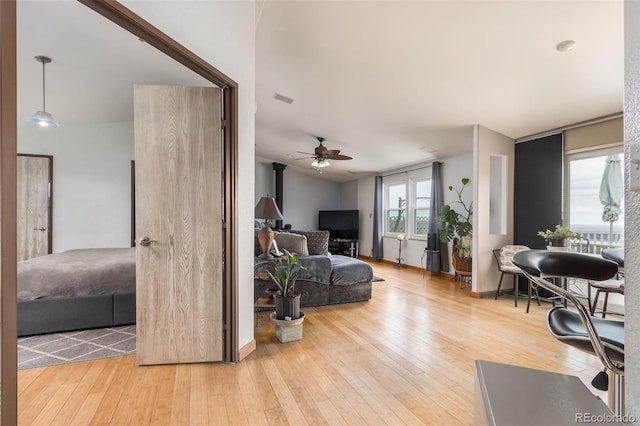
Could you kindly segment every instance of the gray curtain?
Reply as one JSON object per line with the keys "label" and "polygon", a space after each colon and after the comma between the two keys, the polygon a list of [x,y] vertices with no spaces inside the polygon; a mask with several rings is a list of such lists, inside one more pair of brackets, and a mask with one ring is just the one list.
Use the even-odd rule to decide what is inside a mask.
{"label": "gray curtain", "polygon": [[431,251],[427,253],[427,267],[431,272],[449,271],[449,263],[448,244],[440,240],[440,232],[437,226],[436,217],[439,214],[443,204],[443,191],[441,175],[441,162],[434,162],[432,165],[432,179],[429,222],[428,229],[428,249],[439,251],[439,256],[435,253]]}
{"label": "gray curtain", "polygon": [[375,189],[374,198],[373,221],[373,237],[372,258],[375,260],[379,260],[383,259],[383,191],[383,176],[375,176]]}

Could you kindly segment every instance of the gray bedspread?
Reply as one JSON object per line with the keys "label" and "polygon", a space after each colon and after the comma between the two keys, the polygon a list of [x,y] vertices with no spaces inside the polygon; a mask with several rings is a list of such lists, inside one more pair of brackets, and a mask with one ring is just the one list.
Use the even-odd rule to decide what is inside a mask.
{"label": "gray bedspread", "polygon": [[17,285],[17,300],[32,300],[44,298],[135,293],[135,248],[104,248],[102,249],[79,249],[52,254],[18,262],[17,269],[18,280]]}

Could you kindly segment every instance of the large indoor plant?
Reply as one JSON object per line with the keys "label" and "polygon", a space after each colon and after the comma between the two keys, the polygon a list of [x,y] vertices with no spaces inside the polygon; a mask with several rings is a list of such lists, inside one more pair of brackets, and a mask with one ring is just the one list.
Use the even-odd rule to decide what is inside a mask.
{"label": "large indoor plant", "polygon": [[542,237],[547,241],[547,245],[551,247],[567,247],[567,239],[576,238],[578,234],[560,225],[556,225],[554,230],[547,229],[543,231],[538,231],[538,236]]}
{"label": "large indoor plant", "polygon": [[[473,232],[472,220],[473,206],[472,202],[468,204],[463,200],[462,195],[466,186],[470,183],[470,178],[461,178],[461,186],[459,189],[449,186],[449,190],[456,193],[458,199],[448,204],[442,206],[440,213],[437,217],[437,225],[440,231],[442,241],[448,242],[453,240],[455,245],[454,256],[458,258],[453,261],[457,262],[456,269],[467,270],[471,271],[471,244]],[[458,205],[458,211],[453,207]]]}
{"label": "large indoor plant", "polygon": [[269,277],[277,287],[278,291],[274,298],[276,314],[276,318],[280,320],[292,319],[296,319],[300,318],[300,294],[295,292],[295,283],[300,272],[305,269],[300,263],[300,254],[292,253],[285,249],[283,257],[274,258],[255,264],[256,269],[266,268],[266,271]]}

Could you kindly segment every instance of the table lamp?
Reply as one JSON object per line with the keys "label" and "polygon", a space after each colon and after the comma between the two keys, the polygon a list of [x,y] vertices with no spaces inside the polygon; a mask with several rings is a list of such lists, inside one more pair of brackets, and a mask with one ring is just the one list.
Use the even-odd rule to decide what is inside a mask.
{"label": "table lamp", "polygon": [[261,198],[255,208],[255,218],[260,219],[265,219],[265,226],[258,232],[258,239],[262,253],[259,257],[270,257],[269,251],[274,241],[274,236],[273,232],[266,222],[266,220],[283,220],[283,216],[273,198],[269,197],[261,197]]}

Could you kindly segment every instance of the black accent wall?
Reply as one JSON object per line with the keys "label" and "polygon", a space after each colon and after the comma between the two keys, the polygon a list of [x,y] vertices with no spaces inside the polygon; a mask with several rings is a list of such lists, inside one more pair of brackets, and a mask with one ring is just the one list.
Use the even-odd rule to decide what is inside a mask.
{"label": "black accent wall", "polygon": [[521,244],[532,248],[545,249],[545,240],[537,235],[538,230],[552,229],[558,224],[562,224],[563,196],[563,170],[564,166],[563,151],[564,153],[562,133],[515,144],[514,205],[514,244]]}

